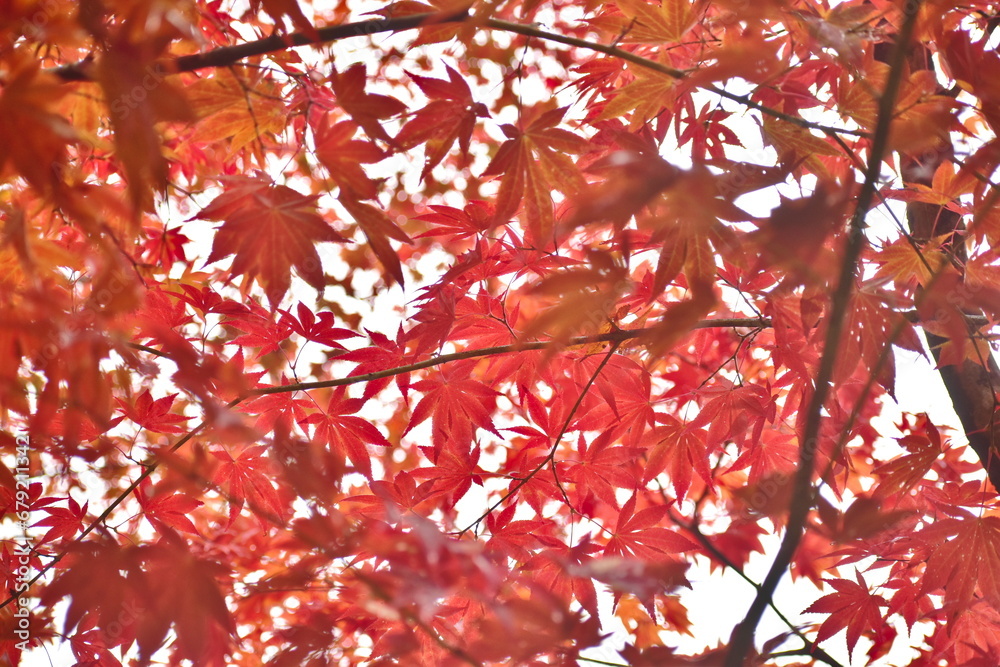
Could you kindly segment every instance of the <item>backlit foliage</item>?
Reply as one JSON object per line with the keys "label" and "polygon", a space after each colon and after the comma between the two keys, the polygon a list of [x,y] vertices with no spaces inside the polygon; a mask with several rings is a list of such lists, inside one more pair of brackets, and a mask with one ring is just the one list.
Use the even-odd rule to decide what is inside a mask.
{"label": "backlit foliage", "polygon": [[[1000,519],[993,325],[1000,316],[1000,217],[994,173],[1000,160],[1000,62],[996,3],[869,0],[530,0],[399,2],[262,0],[16,0],[0,3],[0,496],[7,521],[1,552],[0,664],[17,665],[30,649],[74,656],[78,664],[310,665],[669,664],[744,665],[871,664],[893,651],[892,664],[996,665],[1000,659]],[[710,570],[741,573],[754,553],[774,562],[765,578],[715,605],[752,604],[720,645],[687,617]],[[896,354],[940,375],[963,429],[948,428],[896,398]],[[755,631],[782,576],[802,580],[812,605],[782,610],[783,634]]]}

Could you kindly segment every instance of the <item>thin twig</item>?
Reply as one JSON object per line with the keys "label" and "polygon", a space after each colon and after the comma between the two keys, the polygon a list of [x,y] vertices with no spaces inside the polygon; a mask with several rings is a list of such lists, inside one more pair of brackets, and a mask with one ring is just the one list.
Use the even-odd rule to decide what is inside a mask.
{"label": "thin twig", "polygon": [[126,344],[128,347],[164,358],[170,358],[169,354],[157,349],[141,344],[131,342]]}
{"label": "thin twig", "polygon": [[[553,343],[545,341],[532,342],[487,348],[481,348],[444,355],[403,367],[331,381],[319,382],[315,386],[307,383],[283,385],[252,391],[253,395],[279,393],[284,390],[309,389],[347,385],[369,381],[458,360],[521,351],[545,349]],[[598,335],[575,337],[565,344],[569,347],[580,346],[603,342],[624,341],[640,337],[647,333],[655,333],[658,327],[648,327],[640,329],[628,329]],[[762,329],[771,327],[771,319],[766,317],[746,318],[720,318],[700,320],[691,329],[716,328],[728,327]],[[165,358],[171,358],[170,353],[137,343],[126,343],[128,347]],[[991,319],[981,314],[965,314],[970,325],[981,327],[991,323]],[[920,326],[922,320],[915,309],[897,312],[909,323]]]}
{"label": "thin twig", "polygon": [[567,505],[571,512],[575,511],[570,503],[565,491],[558,479],[555,469],[555,455],[564,435],[567,431],[589,390],[620,345],[620,341],[615,341],[581,391],[566,417],[560,430],[553,440],[552,445],[546,457],[513,487],[491,506],[478,518],[457,534],[461,536],[479,524],[501,505],[513,496],[539,472],[548,465],[552,465],[554,477]]}
{"label": "thin twig", "polygon": [[629,667],[627,664],[607,661],[591,658],[583,656],[577,656],[576,660],[594,664],[606,666],[611,667]]}
{"label": "thin twig", "polygon": [[[488,19],[483,24],[489,28],[509,32],[597,52],[612,56],[639,66],[645,69],[657,72],[678,80],[685,80],[690,75],[686,72],[643,57],[621,48],[551,32],[532,26],[495,19]],[[787,114],[753,101],[749,96],[736,94],[712,84],[700,86],[704,89],[770,116],[809,129],[815,129],[830,135],[849,135],[863,137],[869,136],[867,132],[833,127],[806,120],[800,117]]]}
{"label": "thin twig", "polygon": [[[336,387],[381,379],[431,367],[454,361],[525,351],[548,349],[556,344],[552,341],[536,341],[484,348],[479,348],[441,355],[408,365],[360,375],[323,381],[305,382],[252,389],[242,396],[240,400],[254,396],[294,391]],[[637,329],[625,329],[597,335],[574,337],[565,344],[569,347],[590,345],[597,343],[620,343],[656,333],[661,328],[654,326]],[[771,319],[763,317],[752,318],[720,318],[703,320],[695,324],[692,329],[737,327],[756,328],[763,328],[771,326]]]}

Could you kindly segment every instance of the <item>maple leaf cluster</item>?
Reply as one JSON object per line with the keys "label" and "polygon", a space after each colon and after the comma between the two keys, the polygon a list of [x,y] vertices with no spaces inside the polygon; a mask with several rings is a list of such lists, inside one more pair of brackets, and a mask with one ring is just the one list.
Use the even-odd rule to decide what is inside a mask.
{"label": "maple leaf cluster", "polygon": [[[1000,319],[999,56],[995,51],[996,2],[666,0],[334,3],[293,0],[24,0],[0,5],[0,497],[6,528],[0,546],[0,661],[14,666],[45,649],[79,665],[163,664],[246,665],[728,664],[998,664],[1000,660],[1000,456],[993,326]],[[708,644],[688,615],[709,572],[732,570],[753,583],[745,616],[723,644]],[[937,374],[961,424],[936,423],[896,380],[896,355]],[[800,615],[771,601],[782,576],[797,578],[813,601]],[[769,605],[788,626],[774,637],[756,632]],[[754,554],[773,563],[759,582],[744,571]]]}

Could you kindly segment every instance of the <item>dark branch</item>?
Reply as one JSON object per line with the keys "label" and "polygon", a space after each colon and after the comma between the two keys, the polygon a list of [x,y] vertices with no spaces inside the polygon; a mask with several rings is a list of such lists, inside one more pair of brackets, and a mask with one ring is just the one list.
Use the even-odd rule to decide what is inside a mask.
{"label": "dark branch", "polygon": [[846,314],[856,278],[857,264],[866,241],[864,231],[866,213],[875,198],[882,162],[888,150],[889,135],[897,94],[902,80],[908,45],[916,23],[920,1],[910,10],[898,34],[889,74],[879,102],[878,119],[870,151],[864,182],[858,196],[842,261],[839,281],[832,298],[829,322],[814,391],[807,410],[800,445],[800,458],[794,481],[789,519],[784,537],[770,569],[744,619],[734,630],[730,647],[725,663],[725,667],[741,667],[754,651],[754,640],[756,628],[778,585],[788,568],[804,533],[806,520],[813,503],[812,478],[823,409],[830,391],[832,378]]}
{"label": "dark branch", "polygon": [[[278,52],[292,47],[317,45],[349,38],[388,32],[399,32],[437,24],[465,22],[471,18],[466,10],[454,12],[418,14],[400,17],[392,17],[319,28],[315,34],[291,33],[219,48],[203,53],[183,56],[160,63],[164,73],[189,72],[207,68],[230,66],[247,58]],[[490,29],[517,34],[606,54],[679,80],[688,78],[686,72],[640,56],[621,48],[543,30],[534,26],[494,19],[485,19],[481,25]],[[736,94],[709,83],[704,89],[765,114],[804,128],[819,130],[831,136],[841,135],[868,136],[864,131],[835,128],[782,112],[753,101],[749,96]],[[88,60],[56,68],[50,72],[66,81],[93,81],[93,62]]]}
{"label": "dark branch", "polygon": [[[166,73],[189,72],[207,68],[229,66],[248,58],[282,51],[291,47],[323,44],[349,38],[388,32],[399,32],[437,23],[450,23],[461,22],[469,18],[465,10],[459,12],[443,13],[428,13],[358,22],[318,28],[315,35],[296,33],[274,36],[215,49],[202,53],[183,56],[162,63]],[[53,69],[52,73],[67,81],[93,81],[92,63],[88,60]]]}

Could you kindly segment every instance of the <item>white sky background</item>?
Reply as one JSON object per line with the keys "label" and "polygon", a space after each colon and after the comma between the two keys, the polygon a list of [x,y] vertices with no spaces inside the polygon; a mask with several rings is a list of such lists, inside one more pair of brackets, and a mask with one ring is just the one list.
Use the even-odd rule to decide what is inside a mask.
{"label": "white sky background", "polygon": [[[710,575],[704,559],[687,573],[694,590],[682,592],[682,602],[687,606],[694,636],[689,637],[663,632],[664,643],[685,652],[697,652],[726,641],[733,627],[741,621],[753,598],[754,589],[731,570]],[[927,412],[935,424],[956,427],[955,442],[961,441],[959,424],[938,375],[926,360],[913,353],[897,351],[897,406],[888,401],[879,431],[891,437],[902,406],[909,413]],[[410,281],[404,294],[397,286],[380,294],[371,302],[371,312],[365,314],[362,326],[393,336],[419,285]],[[762,145],[758,123],[733,102],[725,102],[721,108],[737,112],[728,123],[748,146],[745,151],[727,149],[728,157],[754,163],[774,164],[773,153]],[[800,613],[822,594],[808,581],[792,582],[787,574],[775,595],[776,606],[794,623],[820,622],[824,617]],[[345,40],[329,47],[341,71],[355,62],[371,62],[383,52],[372,49],[371,44],[405,46],[412,40],[414,33],[374,36],[371,42],[363,39]],[[618,630],[602,647],[585,653],[588,657],[613,662],[624,662],[616,651],[628,638],[611,612],[611,595],[601,595],[602,622],[606,631]],[[28,667],[73,664],[69,643],[37,650],[25,655],[22,663]],[[763,581],[780,536],[773,536],[764,542],[769,552],[751,558],[745,572],[756,581]],[[873,241],[896,237],[895,227],[889,217],[877,210],[869,215],[869,239]],[[458,507],[471,523],[487,507],[484,490],[474,485]],[[907,664],[913,656],[904,627],[899,626],[898,648],[874,665]],[[193,222],[183,230],[203,248],[187,248],[202,256],[207,256],[213,225]],[[739,204],[761,216],[777,203],[775,191],[742,199]],[[757,632],[758,643],[787,631],[787,626],[768,610]],[[850,663],[842,631],[821,646],[845,665]],[[292,297],[310,305],[314,302],[315,291],[296,279]],[[337,274],[335,247],[328,245],[319,247],[328,273]],[[548,97],[548,91],[526,87],[521,91],[526,104]],[[426,256],[421,259],[425,275],[434,278],[440,273],[432,269],[443,257]],[[854,665],[865,664],[865,652],[870,644],[863,637],[854,653]],[[503,115],[484,121],[495,130],[501,123],[516,121],[510,108]],[[387,175],[400,168],[399,162],[374,166],[373,175],[384,169]],[[420,172],[422,152],[414,151],[415,160],[410,166],[416,179]],[[166,210],[162,212],[175,224],[191,215]],[[695,105],[719,103],[715,96],[704,94]],[[671,153],[665,146],[663,156],[677,164],[683,153]],[[443,68],[429,74],[410,64],[410,68],[425,75],[444,77]],[[784,194],[791,197],[803,196],[797,188],[786,188]],[[367,407],[370,416],[377,419],[377,406],[374,401]],[[449,45],[432,45],[421,49],[448,51]],[[490,90],[474,90],[474,95],[491,98]],[[792,638],[784,648],[797,648],[800,640]],[[870,573],[865,577],[871,585],[880,580]],[[840,573],[847,578],[853,575],[852,567]],[[580,108],[566,115],[579,117]],[[361,275],[356,284],[364,292]],[[730,83],[727,87],[737,93],[737,87]],[[478,174],[484,163],[473,167]],[[199,203],[205,204],[212,199],[208,196]],[[307,58],[307,49],[297,50]],[[898,215],[902,216],[902,206],[897,206]],[[499,131],[490,134],[499,138]]]}

